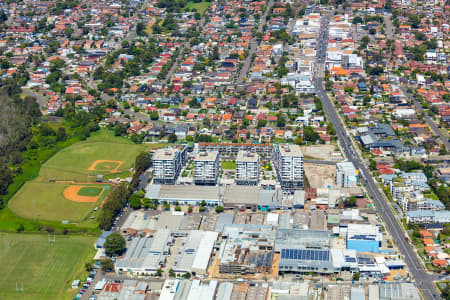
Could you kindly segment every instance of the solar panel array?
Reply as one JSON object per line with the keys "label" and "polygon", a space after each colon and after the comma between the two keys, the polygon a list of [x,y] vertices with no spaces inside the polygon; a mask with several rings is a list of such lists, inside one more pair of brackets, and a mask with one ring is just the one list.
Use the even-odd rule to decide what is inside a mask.
{"label": "solar panel array", "polygon": [[356,262],[356,258],[347,256],[345,256],[345,261],[348,262]]}
{"label": "solar panel array", "polygon": [[330,255],[330,254],[329,250],[317,250],[297,249],[282,249],[281,252],[281,259],[303,260],[316,261],[329,261]]}

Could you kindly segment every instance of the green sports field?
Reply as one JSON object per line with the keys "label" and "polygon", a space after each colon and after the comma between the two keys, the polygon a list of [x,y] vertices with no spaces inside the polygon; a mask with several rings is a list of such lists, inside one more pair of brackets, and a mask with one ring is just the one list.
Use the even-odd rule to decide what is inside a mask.
{"label": "green sports field", "polygon": [[[53,180],[58,181],[67,181],[74,180],[80,182],[94,182],[98,173],[107,177],[117,177],[121,172],[126,172],[133,166],[136,156],[142,151],[146,150],[146,145],[139,144],[135,144],[123,137],[115,137],[111,132],[104,130],[95,133],[85,141],[77,143],[58,152],[44,164],[41,168],[38,180],[45,181]],[[88,170],[98,161],[99,161],[93,170]]]}
{"label": "green sports field", "polygon": [[[102,192],[98,190],[98,185],[91,185],[87,183],[94,183],[98,174],[104,175],[104,179],[118,177],[122,178],[131,176],[129,169],[133,166],[136,156],[143,151],[149,151],[153,148],[161,147],[161,144],[135,144],[123,137],[116,137],[112,132],[105,130],[100,130],[85,141],[74,144],[58,152],[42,165],[37,179],[25,183],[23,187],[10,199],[8,206],[12,213],[20,217],[27,218],[32,220],[36,219],[50,221],[58,221],[67,220],[90,228],[96,226],[95,220],[90,218],[94,217],[93,208],[99,206],[112,188],[112,186],[106,185],[111,188]],[[64,192],[69,186],[78,184],[89,185],[88,189],[82,188],[75,194],[81,197],[94,197],[101,193],[100,198],[95,202],[74,202],[64,197]]]}
{"label": "green sports field", "polygon": [[[19,216],[30,219],[35,219],[51,221],[59,221],[66,220],[77,223],[85,220],[93,213],[93,209],[101,204],[104,199],[112,189],[112,185],[101,185],[108,187],[102,194],[96,202],[86,202],[86,203],[71,201],[64,196],[65,189],[74,184],[66,183],[49,183],[32,181],[25,184],[16,194],[9,203],[9,207],[11,211]],[[97,186],[89,186],[82,190],[87,192],[102,189]],[[97,196],[84,194],[79,196]]]}
{"label": "green sports field", "polygon": [[102,187],[90,186],[88,187],[83,187],[79,190],[77,194],[80,196],[86,196],[93,197],[97,196],[101,193],[103,189]]}
{"label": "green sports field", "polygon": [[[64,299],[72,299],[77,292],[71,289],[71,282],[75,279],[85,279],[86,275],[84,269],[84,264],[93,258],[95,251],[93,245],[95,238],[74,236],[55,236],[56,243],[49,243],[47,235],[13,234],[8,234],[9,244],[5,234],[0,234],[0,262],[2,273],[0,280],[0,297],[2,300],[7,299]],[[23,286],[23,292],[16,290],[16,282],[19,289]]]}

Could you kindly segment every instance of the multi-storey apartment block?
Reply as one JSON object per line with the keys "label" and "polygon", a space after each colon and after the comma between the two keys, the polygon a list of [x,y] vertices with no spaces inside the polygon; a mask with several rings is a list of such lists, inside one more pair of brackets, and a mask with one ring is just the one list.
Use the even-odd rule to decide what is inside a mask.
{"label": "multi-storey apartment block", "polygon": [[201,152],[196,156],[195,161],[195,176],[194,178],[195,184],[215,185],[219,176],[221,168],[220,161],[220,156],[218,151],[212,151],[210,152]]}
{"label": "multi-storey apartment block", "polygon": [[272,157],[273,165],[282,188],[288,190],[299,189],[303,188],[304,184],[303,179],[303,155],[299,146],[297,145],[274,145],[273,148]]}
{"label": "multi-storey apartment block", "polygon": [[154,171],[153,182],[159,184],[175,184],[178,177],[182,168],[187,160],[187,148],[184,146],[176,148],[172,148],[158,149],[153,156],[153,165]]}
{"label": "multi-storey apartment block", "polygon": [[260,169],[260,160],[258,154],[245,151],[239,151],[237,156],[236,163],[236,183],[246,185],[257,185],[259,181]]}

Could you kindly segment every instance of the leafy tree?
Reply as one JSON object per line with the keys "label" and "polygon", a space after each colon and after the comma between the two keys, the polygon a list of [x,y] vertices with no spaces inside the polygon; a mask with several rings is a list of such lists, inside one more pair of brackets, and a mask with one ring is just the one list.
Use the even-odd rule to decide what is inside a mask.
{"label": "leafy tree", "polygon": [[176,277],[176,275],[173,269],[171,267],[169,270],[169,277]]}
{"label": "leafy tree", "polygon": [[277,127],[282,128],[284,128],[286,124],[286,121],[282,113],[281,112],[277,114],[277,123],[276,121]]}
{"label": "leafy tree", "polygon": [[300,137],[296,137],[294,141],[294,144],[301,145],[303,144],[303,139]]}
{"label": "leafy tree", "polygon": [[126,243],[124,238],[118,233],[113,232],[115,233],[112,233],[107,237],[105,242],[104,245],[105,252],[108,256],[121,255],[125,249]]}
{"label": "leafy tree", "polygon": [[357,16],[353,18],[352,24],[362,24],[364,22],[362,18],[359,16]]}
{"label": "leafy tree", "polygon": [[177,135],[176,137],[175,133],[171,133],[168,137],[168,143],[175,143],[177,140]]}
{"label": "leafy tree", "polygon": [[114,270],[114,264],[112,260],[108,258],[106,258],[100,262],[101,268],[102,271],[106,272],[110,272]]}
{"label": "leafy tree", "polygon": [[303,132],[303,138],[305,141],[312,142],[316,142],[320,137],[318,133],[314,131],[314,129],[310,126],[305,126]]}
{"label": "leafy tree", "polygon": [[355,281],[359,281],[360,277],[360,273],[358,272],[357,272],[353,274],[353,276],[352,280]]}
{"label": "leafy tree", "polygon": [[129,200],[131,207],[135,208],[133,209],[137,209],[141,208],[142,203],[141,202],[141,198],[139,197],[135,194],[131,195],[131,196]]}
{"label": "leafy tree", "polygon": [[355,196],[352,196],[344,200],[343,205],[344,203],[344,207],[348,208],[350,207],[354,207],[356,204],[356,200],[357,200]]}
{"label": "leafy tree", "polygon": [[150,115],[150,119],[154,121],[159,119],[159,115],[157,111],[152,111]]}
{"label": "leafy tree", "polygon": [[261,128],[265,126],[266,126],[267,122],[267,120],[263,119],[261,119],[257,121],[257,128]]}
{"label": "leafy tree", "polygon": [[220,213],[224,211],[224,208],[221,206],[216,206],[215,209],[216,213]]}
{"label": "leafy tree", "polygon": [[85,265],[85,269],[87,272],[91,272],[93,269],[92,263],[90,262],[86,262]]}
{"label": "leafy tree", "polygon": [[142,152],[136,157],[135,164],[135,171],[140,174],[150,167],[151,162],[151,158],[150,153],[146,152]]}
{"label": "leafy tree", "polygon": [[139,36],[147,36],[147,33],[145,32],[146,26],[144,23],[140,22],[138,24],[137,22],[136,29],[136,34]]}

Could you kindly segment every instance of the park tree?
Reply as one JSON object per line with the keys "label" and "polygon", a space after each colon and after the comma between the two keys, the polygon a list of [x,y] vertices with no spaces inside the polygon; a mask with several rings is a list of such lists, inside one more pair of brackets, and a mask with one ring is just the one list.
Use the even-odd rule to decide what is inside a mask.
{"label": "park tree", "polygon": [[135,164],[135,169],[136,173],[140,174],[144,172],[146,169],[150,167],[151,161],[151,157],[150,153],[146,152],[142,152],[136,157]]}
{"label": "park tree", "polygon": [[133,207],[135,209],[140,209],[142,205],[141,200],[141,199],[137,194],[133,194],[133,196],[132,194],[129,200],[131,207]]}
{"label": "park tree", "polygon": [[126,245],[125,239],[118,233],[112,233],[107,237],[104,245],[105,253],[109,256],[119,255],[122,254],[125,249]]}

